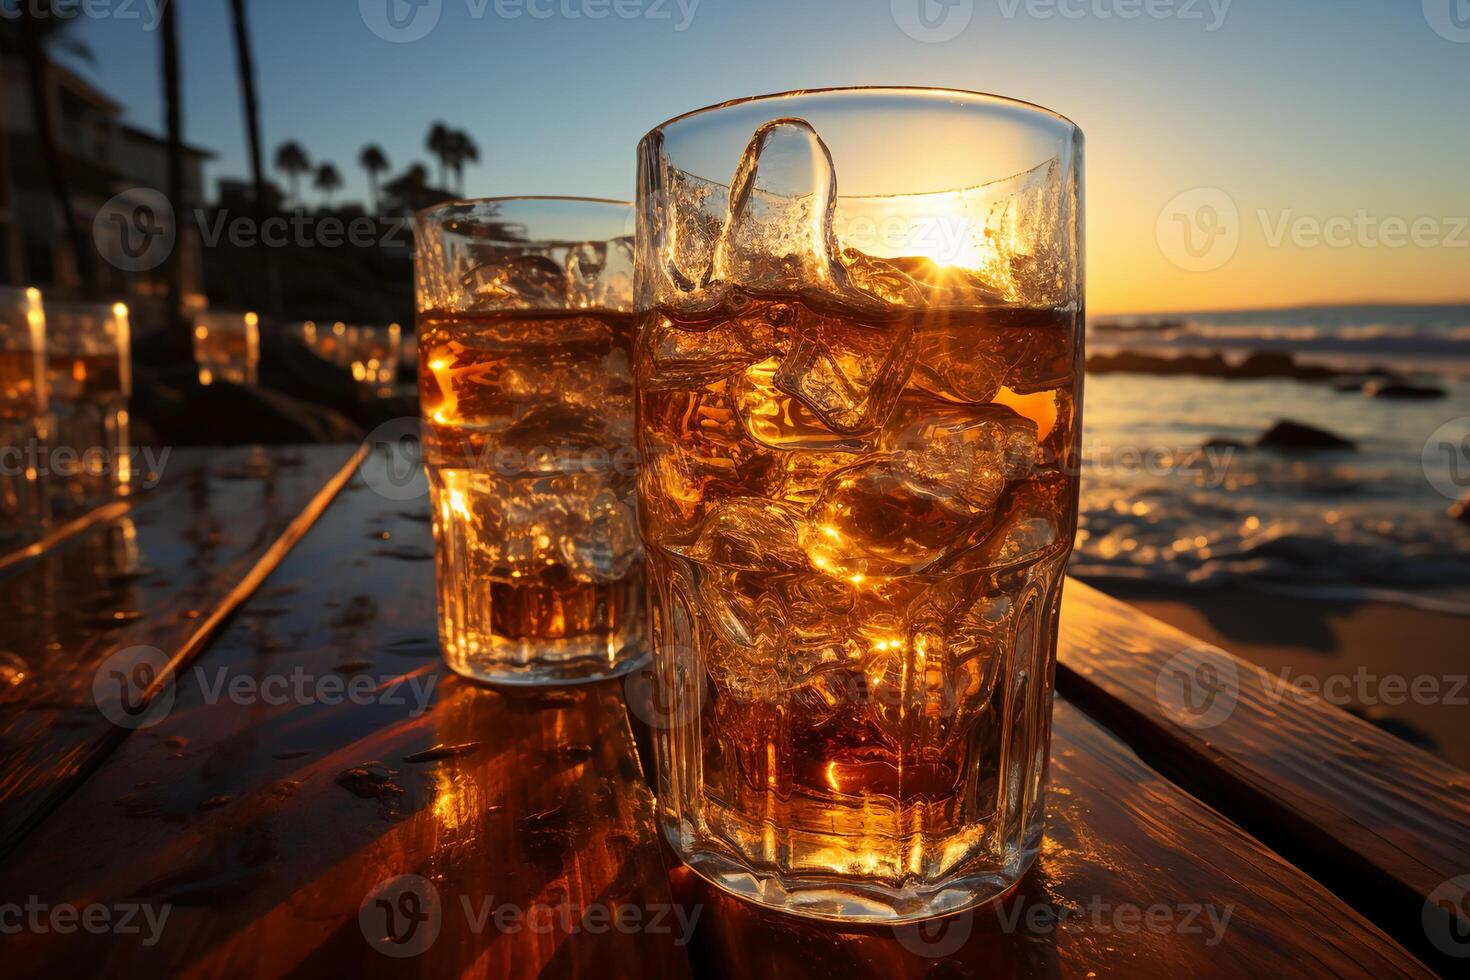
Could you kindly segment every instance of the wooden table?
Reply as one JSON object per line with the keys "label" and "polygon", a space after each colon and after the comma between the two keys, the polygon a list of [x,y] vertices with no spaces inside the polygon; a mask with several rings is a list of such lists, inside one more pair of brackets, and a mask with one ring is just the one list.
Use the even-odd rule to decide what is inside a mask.
{"label": "wooden table", "polygon": [[[0,605],[8,614],[0,702],[0,946],[14,975],[423,975],[652,977],[1219,976],[1277,975],[1422,976],[1461,970],[1470,939],[1463,875],[1470,873],[1470,776],[1319,701],[1287,699],[1257,670],[1073,581],[1064,611],[1045,853],[1012,897],[982,910],[903,929],[830,927],[757,909],[712,889],[667,857],[654,830],[652,800],[624,699],[636,682],[517,694],[482,689],[448,675],[435,647],[432,541],[422,490],[388,478],[403,459],[347,446],[175,453],[159,486],[42,550],[0,565]],[[382,941],[387,915],[399,916],[401,944]]]}

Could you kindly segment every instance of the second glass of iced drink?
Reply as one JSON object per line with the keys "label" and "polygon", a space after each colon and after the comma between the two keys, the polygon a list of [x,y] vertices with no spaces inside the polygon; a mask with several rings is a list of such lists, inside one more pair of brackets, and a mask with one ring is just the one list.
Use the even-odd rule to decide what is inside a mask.
{"label": "second glass of iced drink", "polygon": [[632,427],[632,208],[627,203],[565,198],[521,198],[452,203],[423,212],[418,216],[416,265],[423,448],[433,507],[441,643],[448,665],[463,676],[501,684],[569,683],[621,675],[644,661],[642,556],[634,513],[636,461]]}

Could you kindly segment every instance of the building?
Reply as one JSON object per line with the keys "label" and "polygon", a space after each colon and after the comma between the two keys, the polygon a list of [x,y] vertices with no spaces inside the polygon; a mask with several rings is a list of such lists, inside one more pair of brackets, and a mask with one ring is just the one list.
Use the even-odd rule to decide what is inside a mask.
{"label": "building", "polygon": [[[60,144],[72,212],[92,255],[100,289],[139,308],[156,304],[165,294],[163,269],[119,269],[107,221],[96,220],[106,205],[120,194],[150,192],[161,197],[168,185],[168,141],[121,120],[124,108],[69,69],[53,62],[49,75],[52,130]],[[0,230],[0,278],[12,284],[39,285],[44,291],[65,293],[81,286],[79,270],[54,193],[35,118],[27,74],[22,64],[0,65]],[[182,250],[186,294],[203,294],[203,280],[200,232],[191,216],[204,200],[204,165],[214,154],[188,145],[184,153],[184,203],[177,209],[177,247]]]}

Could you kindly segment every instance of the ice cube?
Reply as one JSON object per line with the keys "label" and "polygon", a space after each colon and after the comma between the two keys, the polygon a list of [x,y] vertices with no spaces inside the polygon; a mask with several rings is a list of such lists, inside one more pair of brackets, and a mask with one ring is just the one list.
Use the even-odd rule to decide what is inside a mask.
{"label": "ice cube", "polygon": [[630,506],[609,490],[603,490],[585,507],[572,508],[568,516],[567,527],[559,542],[562,557],[572,575],[580,581],[610,583],[619,581],[626,576],[641,553],[634,513]]}
{"label": "ice cube", "polygon": [[986,595],[943,613],[930,602],[920,604],[908,634],[877,649],[867,665],[873,719],[877,726],[898,743],[940,750],[961,737],[977,716],[990,705],[1000,666],[1009,643],[1010,599],[1004,595]]}
{"label": "ice cube", "polygon": [[776,307],[766,307],[747,314],[692,322],[676,322],[663,315],[656,316],[645,327],[641,338],[651,369],[645,379],[645,388],[679,388],[704,385],[732,376],[747,365],[785,351],[790,346],[779,314],[770,312]]}
{"label": "ice cube", "polygon": [[[478,546],[499,557],[496,563],[502,575],[515,579],[533,577],[558,560],[557,541],[565,534],[566,514],[556,498],[535,498],[504,491],[485,502],[490,508],[500,508],[496,517],[486,522],[485,533]],[[504,486],[515,487],[512,482]]]}
{"label": "ice cube", "polygon": [[877,456],[831,475],[802,532],[802,543],[815,567],[838,574],[859,576],[923,570],[948,554],[972,544],[989,526],[994,510],[982,502],[973,502],[950,490],[912,476],[922,462],[902,452]]}
{"label": "ice cube", "polygon": [[1026,477],[1036,465],[1038,447],[1035,423],[1002,406],[960,406],[914,398],[903,399],[885,438],[886,447],[893,452],[905,475],[938,491],[952,493],[974,508],[992,509],[1008,482]]}
{"label": "ice cube", "polygon": [[621,238],[605,242],[580,243],[569,248],[566,261],[567,305],[573,308],[619,310],[626,309],[633,292],[634,253],[631,239]]}
{"label": "ice cube", "polygon": [[735,498],[720,501],[705,519],[689,555],[695,559],[729,567],[777,572],[807,569],[806,557],[798,542],[798,530],[803,517],[794,509],[775,501],[753,498]]}
{"label": "ice cube", "polygon": [[1073,506],[1066,483],[1058,474],[1048,478],[1041,478],[1020,482],[1010,493],[1002,514],[997,519],[995,529],[979,550],[981,559],[992,566],[1016,565],[1032,562],[1058,546],[1060,542],[1059,523],[1068,508]]}
{"label": "ice cube", "polygon": [[900,640],[875,652],[866,665],[868,712],[876,727],[900,747],[917,746],[933,750],[942,749],[950,738],[949,730],[954,724],[957,698],[948,653],[942,643],[930,644],[926,637],[920,635],[913,644]]}
{"label": "ice cube", "polygon": [[786,575],[711,565],[702,569],[699,590],[702,606],[722,648],[723,669],[761,683],[768,699],[780,684],[783,688],[802,683],[819,672],[844,664],[853,665],[861,663],[860,637],[850,630],[840,608],[818,611],[791,601],[813,577],[809,571]]}
{"label": "ice cube", "polygon": [[497,472],[503,475],[604,471],[610,469],[618,444],[609,435],[606,424],[607,416],[590,409],[561,404],[535,407],[501,433],[492,462]]}
{"label": "ice cube", "polygon": [[565,269],[550,257],[542,254],[530,253],[497,260],[477,266],[461,277],[461,286],[479,303],[493,303],[497,309],[561,309],[566,305],[568,283]]}
{"label": "ice cube", "polygon": [[809,123],[800,119],[778,119],[760,126],[749,142],[732,181],[728,215],[715,249],[710,286],[737,287],[757,292],[790,294],[811,291],[835,296],[845,292],[845,273],[837,260],[836,237],[831,224],[837,196],[836,178],[829,150]]}
{"label": "ice cube", "polygon": [[731,642],[717,633],[702,637],[701,652],[705,669],[722,695],[719,710],[723,709],[729,700],[743,701],[760,698],[760,692],[771,690],[775,677],[774,663],[760,659],[758,648]]}
{"label": "ice cube", "polygon": [[917,354],[913,376],[916,387],[954,401],[974,403],[988,403],[996,396],[1006,379],[1010,365],[1003,356],[973,349],[973,342],[966,344],[966,338],[955,338],[949,331],[941,332],[921,332],[916,346]]}
{"label": "ice cube", "polygon": [[871,447],[870,439],[834,431],[822,422],[806,404],[778,388],[774,379],[782,363],[774,357],[748,366],[734,384],[734,397],[744,431],[755,442],[774,449],[788,450],[811,449],[847,453],[862,451]]}
{"label": "ice cube", "polygon": [[738,647],[762,649],[774,672],[774,660],[784,643],[786,628],[784,612],[779,602],[767,589],[767,576],[757,572],[720,566],[710,566],[700,570],[699,592],[712,626],[727,642]]}
{"label": "ice cube", "polygon": [[810,507],[819,497],[826,482],[833,472],[857,464],[863,458],[859,453],[814,449],[792,449],[783,453],[780,460],[779,486],[776,492],[786,501],[804,507]]}
{"label": "ice cube", "polygon": [[871,432],[885,422],[909,376],[914,358],[910,329],[900,321],[879,325],[861,325],[845,318],[813,314],[805,318],[790,352],[772,377],[777,388],[803,402],[825,426],[837,433],[855,436]]}
{"label": "ice cube", "polygon": [[650,504],[640,511],[645,535],[669,547],[690,542],[716,499],[727,497],[766,497],[781,479],[779,454],[746,440],[723,382],[699,390],[645,391],[643,395],[640,440],[642,499]]}

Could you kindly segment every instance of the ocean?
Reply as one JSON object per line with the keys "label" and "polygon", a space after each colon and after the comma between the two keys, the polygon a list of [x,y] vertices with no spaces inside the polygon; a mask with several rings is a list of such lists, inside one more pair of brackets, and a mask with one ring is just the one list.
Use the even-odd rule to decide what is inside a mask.
{"label": "ocean", "polygon": [[[1449,306],[1352,306],[1098,318],[1103,323],[1145,322],[1143,330],[1089,329],[1089,354],[1127,350],[1169,354],[1218,352],[1233,360],[1254,351],[1292,352],[1300,362],[1328,364],[1348,372],[1383,367],[1446,391],[1440,400],[1390,400],[1335,388],[1333,381],[1247,380],[1136,374],[1094,374],[1086,378],[1081,522],[1071,573],[1091,582],[1126,580],[1201,587],[1231,584],[1332,597],[1387,600],[1470,615],[1470,526],[1446,515],[1454,497],[1470,492],[1470,445],[1457,442],[1470,433],[1470,304]],[[1353,440],[1357,449],[1312,452],[1201,446],[1217,437],[1249,444],[1280,419],[1294,419]],[[1146,328],[1165,320],[1181,324],[1167,331]]]}

